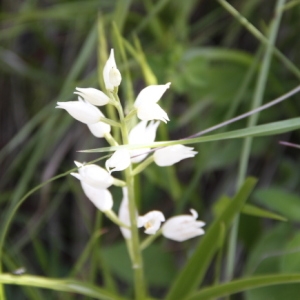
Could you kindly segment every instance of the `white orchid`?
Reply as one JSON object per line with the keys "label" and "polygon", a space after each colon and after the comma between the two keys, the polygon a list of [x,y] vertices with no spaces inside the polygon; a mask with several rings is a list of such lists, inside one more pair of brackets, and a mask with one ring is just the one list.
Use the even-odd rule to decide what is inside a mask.
{"label": "white orchid", "polygon": [[170,86],[171,83],[168,83],[164,85],[151,85],[145,88],[140,92],[135,101],[134,106],[137,110],[137,114],[138,118],[144,121],[155,120],[160,120],[166,123],[169,119],[167,114],[157,103],[160,99],[164,93]]}
{"label": "white orchid", "polygon": [[109,91],[113,91],[115,87],[117,87],[120,85],[122,78],[120,73],[118,69],[117,68],[114,56],[114,51],[115,50],[111,49],[110,55],[104,67],[103,72],[103,76],[105,85],[107,90]]}
{"label": "white orchid", "polygon": [[81,180],[81,185],[85,194],[94,205],[100,210],[104,212],[111,210],[113,205],[113,199],[111,193],[106,189],[96,188],[88,184],[84,181]]}
{"label": "white orchid", "polygon": [[121,171],[126,169],[131,163],[130,157],[130,153],[128,150],[124,149],[120,149],[120,150],[115,151],[113,155],[106,161],[105,166],[109,173],[111,173],[115,171]]}
{"label": "white orchid", "polygon": [[110,100],[110,98],[105,94],[101,91],[97,89],[93,88],[80,88],[76,87],[76,89],[77,91],[73,93],[80,95],[78,96],[80,96],[85,100],[90,103],[97,106],[102,106],[107,104]]}
{"label": "white orchid", "polygon": [[113,179],[111,175],[104,169],[94,164],[85,165],[80,163],[80,162],[75,161],[76,166],[79,168],[77,173],[71,173],[73,176],[89,185],[90,185],[95,188],[105,189],[109,187],[113,184]]}
{"label": "white orchid", "polygon": [[61,102],[57,102],[57,104],[56,108],[64,109],[75,119],[83,123],[88,124],[93,124],[99,122],[101,117],[102,117],[102,114],[99,109],[88,102],[84,101],[83,100],[79,98],[78,101]]}
{"label": "white orchid", "polygon": [[155,151],[154,156],[154,162],[159,166],[163,167],[172,165],[182,160],[187,158],[194,157],[197,153],[197,151],[193,151],[194,147],[188,147],[178,144],[179,145],[174,145],[162,148]]}
{"label": "white orchid", "polygon": [[190,209],[192,215],[181,215],[173,217],[167,220],[162,227],[162,234],[167,238],[176,241],[181,242],[192,238],[198,236],[202,235],[206,232],[201,228],[206,224],[204,222],[195,220],[198,218],[198,213],[194,209]]}
{"label": "white orchid", "polygon": [[[158,127],[160,122],[155,122],[151,121],[147,127],[147,121],[141,121],[130,131],[129,136],[129,144],[148,144],[154,142],[156,135],[156,131]],[[140,149],[130,150],[131,158],[131,162],[134,163],[138,163],[142,161],[148,154],[147,152],[151,149],[149,148],[144,148]]]}
{"label": "white orchid", "polygon": [[161,223],[165,221],[165,218],[162,212],[158,211],[151,211],[149,212],[143,216],[139,216],[138,219],[138,227],[145,227],[146,230],[144,232],[147,234],[153,235],[154,234],[159,230]]}

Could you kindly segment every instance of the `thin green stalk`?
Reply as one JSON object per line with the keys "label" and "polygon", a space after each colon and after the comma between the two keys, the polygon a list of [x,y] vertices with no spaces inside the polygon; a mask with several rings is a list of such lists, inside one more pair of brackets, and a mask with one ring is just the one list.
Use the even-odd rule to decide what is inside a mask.
{"label": "thin green stalk", "polygon": [[[288,69],[299,79],[300,79],[300,70],[281,52],[272,44],[270,43],[270,39],[267,38],[254,26],[244,17],[232,6],[227,2],[224,0],[218,0],[219,3],[234,17],[241,23],[241,25],[245,26],[248,31],[254,36],[263,44],[271,48],[271,51],[273,51],[277,58],[281,60],[282,62],[286,67]],[[280,18],[283,12],[283,7],[280,8],[280,9],[276,11],[275,17],[276,19]]]}
{"label": "thin green stalk", "polygon": [[[131,246],[129,250],[129,254],[131,252],[132,266],[134,273],[135,292],[136,300],[142,300],[146,298],[146,287],[143,268],[143,263],[139,240],[137,223],[136,212],[137,211],[135,202],[134,185],[134,178],[133,173],[132,166],[131,164],[125,171],[125,179],[127,186],[128,192],[129,210],[131,229]],[[112,93],[112,95],[117,102],[116,108],[117,108],[119,114],[121,125],[121,131],[124,145],[129,143],[128,136],[128,131],[126,122],[124,116],[123,110],[121,106],[120,100],[116,92]]]}
{"label": "thin green stalk", "polygon": [[[257,108],[262,104],[264,94],[273,51],[278,30],[282,14],[282,8],[284,4],[285,0],[278,0],[276,5],[275,10],[274,18],[270,27],[270,32],[265,53],[264,56],[262,65],[261,70],[258,77],[255,91],[252,104],[252,110]],[[225,276],[228,281],[232,279],[234,271],[234,265],[235,260],[237,239],[239,222],[239,216],[237,216],[233,223],[233,226],[231,230],[228,247],[227,264]],[[252,138],[250,137],[245,139],[243,145],[240,160],[239,171],[237,183],[237,188],[239,188],[244,181],[246,177],[246,173],[251,149],[252,142]],[[259,114],[255,114],[250,116],[249,121],[248,119],[247,127],[251,127],[256,125],[258,118]],[[223,0],[219,0],[219,2],[224,2]]]}

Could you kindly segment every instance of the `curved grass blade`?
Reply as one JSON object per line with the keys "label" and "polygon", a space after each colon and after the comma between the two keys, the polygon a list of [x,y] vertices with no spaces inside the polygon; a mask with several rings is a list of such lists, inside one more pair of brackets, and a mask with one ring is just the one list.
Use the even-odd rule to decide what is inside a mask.
{"label": "curved grass blade", "polygon": [[92,297],[96,299],[111,300],[120,300],[124,299],[115,294],[111,293],[104,289],[100,288],[88,283],[84,283],[76,280],[70,279],[51,279],[38,276],[25,275],[19,276],[14,275],[10,274],[0,274],[0,282],[3,284],[11,284],[18,285],[29,286],[48,289],[58,291],[74,293]]}
{"label": "curved grass blade", "polygon": [[79,151],[82,152],[104,152],[115,151],[121,149],[128,149],[151,148],[155,148],[168,146],[177,144],[181,144],[185,145],[223,140],[239,138],[252,137],[260,137],[274,135],[295,130],[300,128],[300,117],[287,120],[270,123],[251,127],[217,134],[208,136],[185,139],[170,141],[155,142],[150,144],[124,145],[123,146],[105,147],[96,149],[84,150]]}
{"label": "curved grass blade", "polygon": [[223,284],[216,286],[205,288],[191,296],[184,299],[189,300],[204,300],[213,299],[229,295],[247,290],[254,289],[260,287],[268,286],[273,285],[283,284],[300,283],[300,274],[283,274],[275,275],[253,276],[254,277],[240,279],[238,280],[234,280],[228,283]]}
{"label": "curved grass blade", "polygon": [[172,300],[183,299],[191,293],[201,282],[213,257],[220,246],[220,243],[216,242],[217,238],[222,236],[222,228],[228,229],[236,214],[240,212],[244,204],[255,186],[257,180],[254,178],[247,178],[241,188],[231,202],[226,207],[218,218],[214,221],[205,234],[187,263],[173,284],[166,298],[168,300]]}

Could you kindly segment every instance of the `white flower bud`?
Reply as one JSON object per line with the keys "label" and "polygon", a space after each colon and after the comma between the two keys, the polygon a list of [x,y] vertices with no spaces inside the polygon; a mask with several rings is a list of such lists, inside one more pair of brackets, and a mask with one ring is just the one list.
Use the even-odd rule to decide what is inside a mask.
{"label": "white flower bud", "polygon": [[114,51],[115,50],[111,49],[110,55],[104,67],[103,72],[103,76],[105,85],[107,90],[109,91],[113,91],[115,87],[117,87],[120,85],[121,81],[121,75],[118,69],[117,68],[114,56]]}
{"label": "white flower bud", "polygon": [[171,83],[168,83],[164,85],[151,85],[145,88],[140,92],[135,101],[134,106],[137,110],[137,114],[138,118],[145,121],[154,120],[160,120],[166,123],[169,119],[167,114],[157,103],[160,99],[164,93],[170,86]]}
{"label": "white flower bud", "polygon": [[197,151],[193,151],[194,148],[190,147],[187,147],[179,144],[177,145],[176,145],[165,147],[161,149],[156,150],[154,154],[154,161],[157,165],[162,167],[165,166],[169,166],[174,164],[182,160],[187,158],[194,157],[197,153]]}
{"label": "white flower bud", "polygon": [[144,232],[147,234],[153,235],[154,234],[159,230],[161,223],[165,221],[165,218],[162,212],[158,211],[151,211],[149,212],[143,216],[138,217],[138,226],[139,228],[144,226],[146,230]]}
{"label": "white flower bud", "polygon": [[[133,145],[134,144],[148,144],[154,142],[156,135],[156,131],[160,122],[150,122],[147,127],[147,121],[141,121],[130,131],[129,136],[129,144]],[[147,152],[151,149],[149,148],[144,148],[140,149],[130,150],[131,160],[132,163],[138,163],[142,161],[148,154]]]}
{"label": "white flower bud", "polygon": [[94,164],[85,165],[75,161],[76,166],[79,167],[78,172],[79,173],[71,173],[73,176],[89,185],[90,185],[95,188],[105,189],[109,187],[113,184],[113,179],[111,175],[104,169]]}
{"label": "white flower bud", "polygon": [[198,216],[197,212],[193,209],[191,209],[192,216],[190,215],[182,215],[173,217],[167,220],[162,227],[162,234],[167,238],[176,241],[181,242],[203,234],[205,233],[202,228],[205,224],[204,222],[196,220]]}
{"label": "white flower bud", "polygon": [[106,189],[96,188],[88,184],[83,181],[81,181],[81,183],[83,190],[85,194],[94,205],[100,210],[104,212],[107,211],[111,210],[113,205],[113,201],[111,193]]}
{"label": "white flower bud", "polygon": [[131,162],[130,157],[130,153],[129,151],[125,149],[121,149],[114,152],[114,154],[106,161],[105,166],[109,173],[111,173],[115,171],[120,171],[124,170],[129,166]]}
{"label": "white flower bud", "polygon": [[75,119],[83,123],[88,124],[98,123],[102,115],[101,114],[98,108],[87,102],[83,101],[80,98],[79,101],[59,102],[57,102],[57,104],[56,108],[59,108],[64,109]]}
{"label": "white flower bud", "polygon": [[110,125],[103,122],[97,122],[99,123],[91,124],[87,124],[88,127],[92,134],[96,137],[100,138],[104,137],[105,134],[110,132],[111,131],[111,127]]}
{"label": "white flower bud", "polygon": [[108,96],[101,91],[97,89],[93,88],[80,88],[76,87],[76,89],[77,91],[73,93],[80,95],[78,96],[80,96],[85,100],[92,104],[97,106],[101,106],[106,105],[109,101],[110,100]]}

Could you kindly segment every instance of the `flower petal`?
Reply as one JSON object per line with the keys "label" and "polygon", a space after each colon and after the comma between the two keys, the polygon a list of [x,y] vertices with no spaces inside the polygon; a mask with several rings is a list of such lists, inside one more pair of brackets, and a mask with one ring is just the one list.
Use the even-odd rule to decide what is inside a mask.
{"label": "flower petal", "polygon": [[205,224],[205,223],[201,221],[197,221],[195,217],[196,217],[197,213],[195,210],[191,210],[193,215],[182,215],[173,217],[167,220],[162,227],[162,233],[165,237],[175,241],[181,242],[194,237],[201,235],[205,233],[203,229],[202,228]]}
{"label": "flower petal", "polygon": [[101,91],[97,89],[93,88],[80,88],[76,87],[76,89],[77,91],[73,93],[80,95],[84,100],[85,100],[92,104],[97,106],[101,106],[106,105],[109,101],[110,100],[108,96]]}
{"label": "flower petal", "polygon": [[134,106],[136,108],[137,108],[141,105],[148,104],[154,104],[158,102],[164,93],[170,86],[171,83],[170,82],[164,85],[151,85],[145,88],[140,92],[135,101]]}
{"label": "flower petal", "polygon": [[57,104],[56,108],[59,108],[64,109],[75,119],[83,123],[87,124],[91,124],[99,122],[101,115],[101,114],[98,108],[87,102],[81,101],[71,101],[67,102],[57,102]]}
{"label": "flower petal", "polygon": [[100,210],[104,212],[112,209],[113,203],[113,201],[111,193],[106,189],[95,188],[91,185],[87,184],[83,181],[81,181],[81,183],[83,190],[85,194],[94,205]]}
{"label": "flower petal", "polygon": [[105,166],[109,173],[111,173],[115,171],[121,171],[125,169],[129,166],[131,162],[130,157],[130,153],[129,151],[125,149],[121,149],[114,152],[114,154],[106,161]]}
{"label": "flower petal", "polygon": [[145,233],[148,234],[152,235],[156,233],[159,230],[161,223],[165,221],[165,218],[162,212],[158,211],[151,211],[149,212],[143,216],[138,217],[138,227],[145,227]]}
{"label": "flower petal", "polygon": [[171,146],[165,147],[164,148],[156,150],[154,154],[154,159],[155,163],[159,166],[169,166],[174,164],[182,160],[187,158],[194,157],[197,153],[197,151],[193,151],[194,148],[181,145],[175,145]]}
{"label": "flower petal", "polygon": [[111,127],[110,125],[103,122],[98,122],[94,124],[87,124],[88,127],[92,134],[96,137],[100,138],[104,137],[105,134],[110,132],[111,131]]}
{"label": "flower petal", "polygon": [[[156,135],[156,131],[158,126],[160,122],[150,122],[147,127],[147,121],[141,121],[130,131],[129,136],[129,144],[133,145],[134,144],[141,144],[150,143],[154,142]],[[132,163],[136,163],[140,162],[147,156],[150,149],[151,148],[144,148],[140,149],[130,150],[131,160]]]}
{"label": "flower petal", "polygon": [[73,176],[89,185],[90,185],[95,188],[105,189],[112,185],[113,181],[113,179],[111,175],[104,169],[95,164],[91,164],[89,165],[81,165],[79,169],[78,168],[78,173],[71,173]]}
{"label": "flower petal", "polygon": [[160,120],[166,123],[169,121],[168,115],[167,114],[158,104],[154,103],[148,103],[150,104],[146,104],[140,105],[137,109],[137,115],[140,120],[145,121],[156,120]]}
{"label": "flower petal", "polygon": [[[123,193],[123,197],[119,210],[118,216],[122,223],[127,224],[125,225],[131,226],[129,209],[128,204],[129,206],[128,195],[128,191],[127,187],[125,187],[122,189]],[[127,239],[131,239],[131,232],[129,229],[122,227],[120,227],[120,229],[124,238]],[[136,214],[136,218],[138,216],[137,212]]]}

